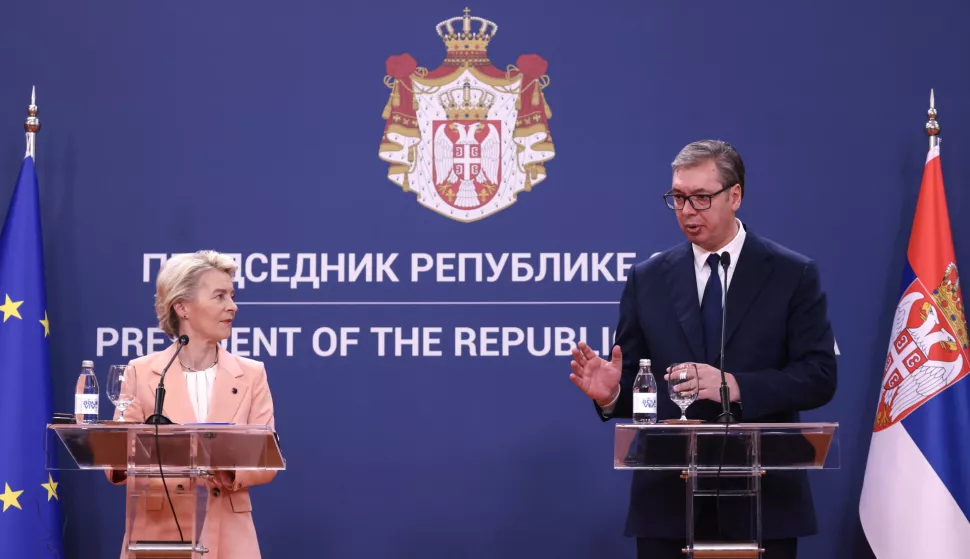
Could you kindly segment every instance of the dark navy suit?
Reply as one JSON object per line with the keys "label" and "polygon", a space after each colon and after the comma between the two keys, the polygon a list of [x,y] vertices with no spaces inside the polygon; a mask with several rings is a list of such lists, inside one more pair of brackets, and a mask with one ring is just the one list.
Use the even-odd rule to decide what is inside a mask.
{"label": "dark navy suit", "polygon": [[[747,422],[801,422],[799,411],[820,407],[833,399],[838,377],[833,334],[827,314],[827,302],[814,261],[746,230],[746,237],[727,291],[726,312],[725,370],[734,375],[740,388],[741,403],[731,405],[737,421]],[[676,419],[681,413],[668,397],[665,369],[674,362],[705,362],[718,369],[719,356],[705,361],[702,323],[691,243],[683,243],[632,267],[622,294],[616,340],[623,353],[622,391],[609,417],[630,418],[632,414],[631,390],[638,368],[638,359],[649,358],[658,383],[658,419]],[[685,483],[676,472],[636,471],[633,476],[625,535],[638,537],[683,539],[685,535]],[[771,472],[763,476],[762,522],[764,539],[804,537],[816,533],[815,511],[805,471]],[[731,511],[731,499],[722,499],[720,522],[728,538],[748,538],[747,509]],[[688,410],[688,418],[714,420],[721,410],[718,401],[698,400]]]}

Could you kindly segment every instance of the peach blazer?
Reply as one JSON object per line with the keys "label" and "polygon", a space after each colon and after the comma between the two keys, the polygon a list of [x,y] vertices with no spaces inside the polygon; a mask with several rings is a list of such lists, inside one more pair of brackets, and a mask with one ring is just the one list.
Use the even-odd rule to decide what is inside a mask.
{"label": "peach blazer", "polygon": [[[209,489],[205,521],[199,543],[209,549],[206,559],[260,559],[249,491],[250,486],[267,483],[275,477],[275,471],[236,471],[232,490]],[[236,356],[219,347],[218,364],[210,401],[208,422],[229,422],[237,424],[262,424],[274,426],[274,408],[264,365],[258,361]],[[136,369],[136,397],[125,413],[125,420],[140,423],[153,413],[155,402],[154,394],[164,368],[174,354],[176,345],[172,345],[166,350],[138,358],[130,362]],[[126,529],[121,555],[124,559],[131,530],[137,534],[136,540],[178,539],[178,530],[163,491],[160,497],[148,499],[136,513],[143,520]],[[163,414],[175,423],[182,424],[199,422],[189,398],[186,380],[177,358],[164,376],[166,392]],[[175,505],[183,535],[188,541],[191,510],[180,510],[176,497],[187,492],[186,479],[166,477],[166,485]],[[110,482],[121,485],[125,483],[124,472],[107,472]]]}

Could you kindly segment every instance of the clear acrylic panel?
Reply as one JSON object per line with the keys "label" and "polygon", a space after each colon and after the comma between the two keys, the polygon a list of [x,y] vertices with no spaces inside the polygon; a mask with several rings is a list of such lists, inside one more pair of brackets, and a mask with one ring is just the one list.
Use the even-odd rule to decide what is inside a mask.
{"label": "clear acrylic panel", "polygon": [[634,469],[655,470],[683,470],[693,468],[700,472],[720,471],[721,476],[741,475],[754,469],[770,470],[793,469],[838,469],[840,465],[837,423],[743,423],[727,425],[717,424],[640,424],[624,423],[615,425],[614,454],[614,468],[620,470]]}
{"label": "clear acrylic panel", "polygon": [[164,472],[189,474],[202,471],[231,470],[285,470],[285,461],[281,453],[277,435],[271,427],[263,425],[165,425],[157,426],[151,425],[115,422],[106,422],[97,424],[54,424],[48,426],[45,448],[48,470],[124,470],[132,468],[147,472],[158,471],[160,457]]}

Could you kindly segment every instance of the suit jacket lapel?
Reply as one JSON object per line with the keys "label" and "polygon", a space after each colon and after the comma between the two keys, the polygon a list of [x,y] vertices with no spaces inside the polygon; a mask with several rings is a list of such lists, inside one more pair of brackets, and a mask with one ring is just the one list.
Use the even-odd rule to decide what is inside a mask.
{"label": "suit jacket lapel", "polygon": [[773,269],[771,262],[771,253],[761,240],[750,232],[748,232],[730,283],[726,300],[726,321],[725,344],[729,343],[732,336],[751,307],[763,287],[769,278]]}
{"label": "suit jacket lapel", "polygon": [[[189,399],[184,373],[178,360],[175,358],[164,377],[165,397],[162,414],[169,418],[173,423],[180,424],[191,423],[197,421],[194,410]],[[154,396],[161,378],[162,372],[174,354],[176,346],[173,345],[160,353],[152,362],[151,368],[153,375],[149,382],[152,394]],[[154,412],[146,410],[146,417]],[[154,401],[150,404],[154,407]]]}
{"label": "suit jacket lapel", "polygon": [[218,350],[219,354],[217,371],[209,404],[208,422],[233,422],[234,416],[249,388],[248,384],[243,377],[243,373],[233,356],[220,346]]}
{"label": "suit jacket lapel", "polygon": [[704,349],[702,342],[703,338],[703,332],[694,266],[693,252],[689,243],[685,243],[682,247],[672,253],[665,263],[664,274],[679,321],[688,341],[692,354],[691,359],[703,363]]}

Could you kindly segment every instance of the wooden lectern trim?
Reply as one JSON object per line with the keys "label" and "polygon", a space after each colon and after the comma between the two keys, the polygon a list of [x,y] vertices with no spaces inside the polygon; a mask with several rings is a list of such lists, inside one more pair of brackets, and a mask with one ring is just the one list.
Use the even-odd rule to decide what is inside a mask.
{"label": "wooden lectern trim", "polygon": [[[764,549],[759,547],[755,542],[733,543],[735,542],[711,543],[694,543],[693,550],[693,557],[696,559],[759,559],[759,553],[764,553]],[[688,552],[688,548],[683,548],[682,553],[686,555]]]}

